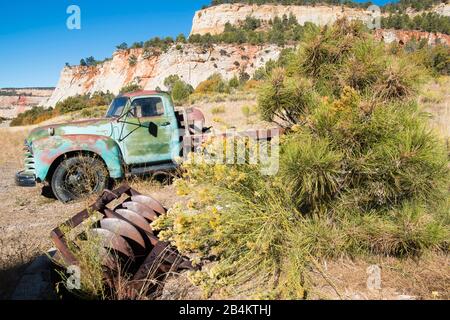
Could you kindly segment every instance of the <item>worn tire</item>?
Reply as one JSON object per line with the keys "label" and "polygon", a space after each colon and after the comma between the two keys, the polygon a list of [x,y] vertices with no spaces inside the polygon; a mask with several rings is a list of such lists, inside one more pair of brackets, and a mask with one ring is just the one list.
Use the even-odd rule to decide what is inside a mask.
{"label": "worn tire", "polygon": [[51,187],[54,194],[58,200],[65,203],[83,198],[94,194],[98,194],[108,187],[109,181],[109,176],[108,171],[102,160],[97,157],[80,155],[78,156],[64,159],[56,168],[51,179]]}

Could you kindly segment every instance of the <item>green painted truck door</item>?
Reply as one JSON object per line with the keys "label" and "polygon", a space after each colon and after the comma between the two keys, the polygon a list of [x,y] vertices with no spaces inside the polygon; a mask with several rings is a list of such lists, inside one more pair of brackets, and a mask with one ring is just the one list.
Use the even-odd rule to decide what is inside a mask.
{"label": "green painted truck door", "polygon": [[123,126],[121,134],[121,141],[124,158],[125,163],[129,165],[140,164],[149,164],[167,161],[171,161],[171,143],[173,131],[173,124],[170,122],[171,118],[165,107],[161,97],[152,96],[150,97],[141,97],[134,99],[131,105],[130,112],[123,121]]}

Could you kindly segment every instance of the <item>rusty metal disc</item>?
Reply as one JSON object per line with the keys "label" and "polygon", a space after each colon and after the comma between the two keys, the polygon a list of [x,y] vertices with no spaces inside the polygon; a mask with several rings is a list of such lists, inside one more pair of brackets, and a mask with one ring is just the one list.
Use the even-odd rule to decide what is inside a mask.
{"label": "rusty metal disc", "polygon": [[[68,241],[74,242],[81,249],[85,248],[92,250],[89,235],[97,236],[99,241],[94,244],[95,254],[102,265],[104,280],[109,287],[114,288],[116,276],[124,270],[131,276],[131,282],[126,285],[126,290],[136,294],[146,290],[156,297],[164,285],[165,272],[178,272],[185,269],[192,270],[193,266],[188,259],[182,256],[176,249],[171,247],[169,243],[160,241],[153,232],[150,223],[160,215],[166,213],[166,209],[158,201],[151,197],[142,195],[126,184],[113,191],[105,191],[96,202],[70,219],[60,226],[52,231],[51,236],[62,257],[62,263],[66,265],[76,265],[81,263],[69,249]],[[73,231],[82,224],[94,225],[98,227],[66,239],[67,232],[61,231],[67,229]],[[97,221],[91,221],[91,212],[98,212],[104,215],[104,219]],[[124,195],[128,197],[120,204],[116,204]],[[125,261],[124,257],[129,257],[130,261]],[[136,258],[141,255],[144,259]],[[110,209],[116,206],[114,211]],[[87,241],[84,235],[88,235]]]}
{"label": "rusty metal disc", "polygon": [[132,225],[123,220],[115,218],[107,218],[101,220],[100,223],[101,228],[108,230],[120,236],[128,238],[138,243],[141,247],[145,249],[145,244],[144,240],[138,230]]}
{"label": "rusty metal disc", "polygon": [[135,196],[134,196],[130,199],[134,202],[137,202],[145,205],[149,207],[157,213],[162,215],[166,213],[166,209],[156,200],[153,198],[149,196],[139,195]]}
{"label": "rusty metal disc", "polygon": [[122,204],[123,207],[135,212],[139,214],[145,218],[150,221],[154,221],[157,219],[157,215],[154,210],[149,207],[148,206],[138,202],[129,201],[131,202],[126,202]]}
{"label": "rusty metal disc", "polygon": [[125,239],[119,236],[108,230],[99,228],[94,228],[96,229],[88,230],[89,234],[99,238],[101,242],[103,247],[109,248],[117,251],[121,253],[134,260],[134,255],[131,248],[125,240]]}
{"label": "rusty metal disc", "polygon": [[146,219],[137,213],[133,211],[125,209],[119,209],[114,212],[116,213],[120,216],[131,222],[134,226],[139,228],[147,232],[152,233],[153,233],[152,229],[151,229],[150,225]]}
{"label": "rusty metal disc", "polygon": [[99,255],[101,259],[102,263],[102,265],[112,270],[116,271],[118,270],[118,266],[114,258],[113,258],[108,250],[102,247],[101,249],[100,247]]}

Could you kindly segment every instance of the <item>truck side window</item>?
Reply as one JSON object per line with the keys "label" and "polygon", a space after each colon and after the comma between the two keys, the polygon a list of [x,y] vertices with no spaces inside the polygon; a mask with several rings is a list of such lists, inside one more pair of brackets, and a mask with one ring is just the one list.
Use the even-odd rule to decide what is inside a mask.
{"label": "truck side window", "polygon": [[140,118],[160,116],[164,115],[164,106],[161,97],[149,97],[147,98],[139,98],[134,100],[131,105],[131,112],[134,117]]}

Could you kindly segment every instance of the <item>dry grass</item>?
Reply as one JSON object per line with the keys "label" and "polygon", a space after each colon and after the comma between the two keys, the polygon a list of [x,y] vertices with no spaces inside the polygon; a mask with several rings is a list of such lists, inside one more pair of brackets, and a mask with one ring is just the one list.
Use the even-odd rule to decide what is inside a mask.
{"label": "dry grass", "polygon": [[431,126],[436,129],[439,134],[448,139],[450,138],[450,76],[444,76],[436,80],[427,84],[424,88],[421,96],[420,101],[424,107],[425,111],[430,113],[431,117]]}
{"label": "dry grass", "polygon": [[[402,299],[441,299],[445,300],[450,298],[450,290],[449,257],[443,254],[431,253],[418,259],[402,259],[374,256],[356,260],[344,259],[332,261],[322,262],[309,273],[314,282],[314,289],[311,294],[310,299],[354,299],[358,300],[375,299],[391,300]],[[372,265],[378,265],[381,269],[381,290],[368,290],[367,285],[367,268]]]}
{"label": "dry grass", "polygon": [[192,105],[203,103],[218,103],[223,102],[228,103],[237,101],[248,100],[255,100],[256,96],[254,90],[247,91],[240,91],[233,93],[195,93],[190,96],[188,103]]}
{"label": "dry grass", "polygon": [[0,131],[1,138],[0,141],[0,166],[9,165],[14,165],[20,167],[23,163],[23,157],[22,148],[24,144],[24,141],[29,132],[30,129],[26,128],[1,128]]}
{"label": "dry grass", "polygon": [[14,174],[20,168],[0,166],[0,200],[2,207],[0,214],[0,299],[8,298],[12,293],[25,268],[38,256],[45,253],[54,246],[50,238],[50,231],[86,206],[81,202],[65,205],[55,200],[46,198],[41,195],[41,188],[21,188],[14,185]]}
{"label": "dry grass", "polygon": [[206,125],[207,127],[211,126],[219,131],[234,128],[237,130],[241,131],[258,128],[271,128],[275,125],[261,120],[259,117],[254,111],[254,105],[256,105],[256,100],[255,98],[241,100],[224,102],[200,102],[193,105],[195,107],[199,109],[204,113],[206,120]]}

